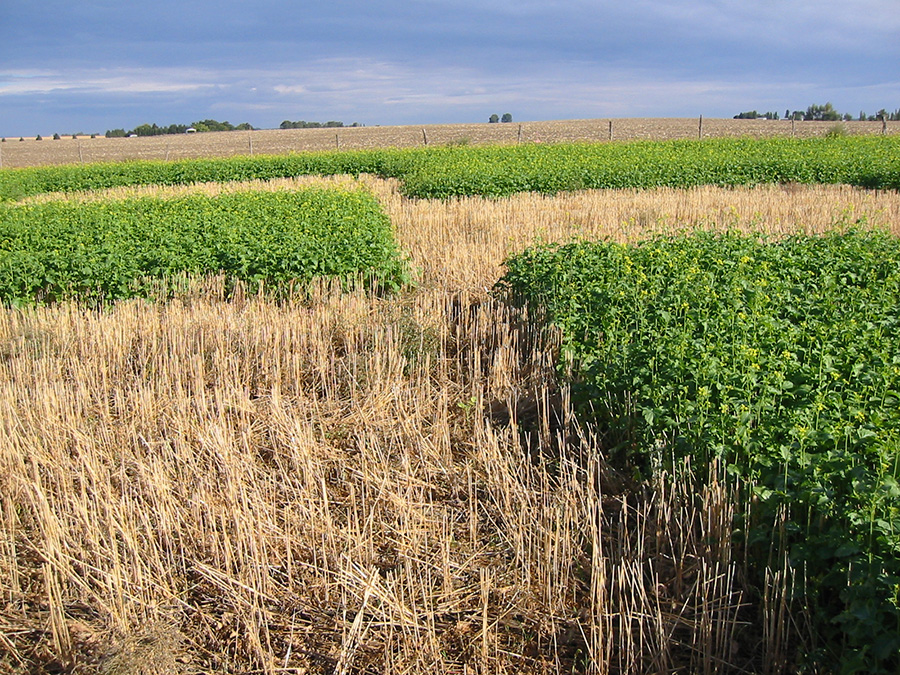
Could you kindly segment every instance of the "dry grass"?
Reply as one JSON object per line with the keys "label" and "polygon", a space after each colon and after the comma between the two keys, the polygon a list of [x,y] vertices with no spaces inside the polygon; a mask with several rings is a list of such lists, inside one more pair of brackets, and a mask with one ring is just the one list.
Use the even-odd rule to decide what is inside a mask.
{"label": "dry grass", "polygon": [[[31,138],[20,140],[10,138],[0,145],[0,168],[6,168],[53,164],[70,164],[132,160],[171,160],[200,157],[257,154],[283,154],[308,151],[389,147],[413,147],[459,143],[481,144],[548,143],[610,140],[610,122],[613,140],[695,138],[700,134],[699,119],[624,118],[506,123],[428,125],[288,130],[261,130],[249,132],[216,132],[134,138],[66,137],[53,141],[47,134],[41,142]],[[703,119],[702,134],[704,138],[735,136],[761,137],[794,135],[798,137],[823,136],[835,126],[836,122],[802,122],[757,120]],[[849,134],[882,134],[882,122],[840,122]],[[900,133],[900,122],[888,122],[888,134]]]}
{"label": "dry grass", "polygon": [[0,673],[539,673],[780,672],[796,638],[782,589],[791,581],[785,569],[773,569],[773,588],[757,607],[748,589],[742,559],[728,542],[738,498],[720,472],[663,476],[641,491],[603,463],[604,440],[577,426],[553,370],[556,336],[528,326],[486,294],[507,255],[537,240],[606,236],[625,239],[693,223],[784,231],[823,229],[845,211],[897,229],[900,197],[845,188],[599,192],[548,197],[524,195],[504,200],[407,201],[398,196],[395,183],[362,177],[384,204],[421,275],[420,287],[399,298],[376,298],[324,289],[301,304],[239,296],[225,302],[216,279],[199,284],[192,294],[162,306],[133,300],[98,313],[69,305],[0,312]]}
{"label": "dry grass", "polygon": [[900,197],[894,192],[872,192],[846,186],[763,186],[747,189],[705,187],[683,190],[665,188],[650,190],[595,190],[549,196],[522,193],[503,200],[465,198],[443,201],[401,200],[387,182],[371,181],[371,188],[381,199],[426,282],[460,290],[490,287],[503,272],[502,261],[534,243],[570,241],[576,239],[609,239],[622,242],[658,233],[700,227],[723,230],[764,231],[774,236],[797,232],[820,232],[841,221],[853,222],[860,219],[900,234]]}

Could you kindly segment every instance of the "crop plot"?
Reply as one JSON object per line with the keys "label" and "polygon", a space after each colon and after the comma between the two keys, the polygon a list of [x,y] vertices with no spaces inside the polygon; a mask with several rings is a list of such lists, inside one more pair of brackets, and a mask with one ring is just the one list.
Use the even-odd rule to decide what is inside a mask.
{"label": "crop plot", "polygon": [[318,277],[347,279],[355,275],[389,287],[397,287],[404,277],[404,266],[392,235],[390,223],[372,196],[362,191],[305,189],[288,192],[241,192],[213,197],[197,194],[168,199],[147,197],[119,201],[81,202],[57,201],[0,208],[0,298],[5,302],[77,300],[106,302],[151,293],[183,279],[223,274],[228,284],[241,281],[251,288],[265,287],[273,291],[304,284]]}
{"label": "crop plot", "polygon": [[[896,138],[729,140],[556,146],[524,125],[520,145],[374,149],[182,160],[197,148],[170,148],[174,160],[0,170],[0,255],[5,306],[0,313],[0,672],[463,673],[796,672],[800,669],[895,673],[897,623],[897,323],[900,216]],[[530,302],[527,314],[488,291],[505,272],[508,286]],[[347,276],[390,286],[394,293],[375,293],[327,279]],[[221,140],[210,138],[210,154],[237,154]]]}
{"label": "crop plot", "polygon": [[872,189],[897,189],[900,184],[900,137],[844,137],[820,139],[720,139],[700,141],[639,142],[624,144],[572,144],[369,150],[160,162],[138,162],[15,169],[0,173],[0,200],[15,200],[40,193],[94,190],[137,185],[172,185],[209,182],[266,180],[304,175],[370,174],[400,180],[405,195],[416,198],[450,198],[464,196],[502,197],[521,192],[555,193],[588,189],[643,189],[659,187],[685,188],[701,185],[740,186],[762,184],[846,184]]}
{"label": "crop plot", "polygon": [[654,239],[634,246],[590,243],[532,249],[511,260],[501,288],[563,331],[561,372],[571,374],[577,405],[607,434],[609,457],[648,476],[659,471],[677,472],[686,459],[703,468],[719,461],[753,502],[742,529],[742,543],[758,570],[782,554],[804,570],[804,581],[793,592],[805,605],[828,644],[839,646],[840,661],[862,663],[872,672],[888,672],[898,667],[900,612],[896,585],[900,576],[900,352],[900,241],[890,235],[851,230],[818,237],[791,237],[774,243],[748,236],[699,234]]}

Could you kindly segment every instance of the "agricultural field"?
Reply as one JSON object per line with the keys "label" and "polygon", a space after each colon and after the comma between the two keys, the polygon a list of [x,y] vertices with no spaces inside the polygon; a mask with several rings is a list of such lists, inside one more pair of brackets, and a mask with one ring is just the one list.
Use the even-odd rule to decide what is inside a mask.
{"label": "agricultural field", "polygon": [[900,185],[900,136],[894,137],[831,137],[823,139],[726,139],[655,142],[421,148],[309,153],[284,156],[252,156],[170,162],[150,161],[13,169],[0,173],[0,201],[15,201],[30,196],[54,192],[65,193],[141,185],[165,185],[271,179],[305,175],[371,174],[400,180],[404,196],[419,198],[446,198],[464,196],[501,197],[523,192],[554,193],[599,188],[686,188],[700,185],[815,184],[846,184],[873,189],[897,189]]}
{"label": "agricultural field", "polygon": [[[690,139],[735,137],[821,137],[839,128],[852,135],[881,135],[882,122],[830,122],[774,120],[703,119],[702,130],[698,119],[657,119],[625,118],[580,120],[439,125],[346,127],[329,129],[261,130],[246,132],[218,132],[135,138],[113,138],[63,135],[59,140],[52,140],[53,129],[38,142],[33,138],[7,138],[0,145],[0,168],[142,160],[171,160],[242,155],[280,155],[300,152],[367,149],[391,147],[404,148],[449,145],[497,145],[543,143],[603,142],[611,139],[617,141]],[[900,135],[900,122],[888,122],[887,135]]]}
{"label": "agricultural field", "polygon": [[[122,250],[122,258],[151,257],[166,247],[135,242],[218,224],[243,230],[260,252],[292,244],[302,226],[282,227],[281,239],[266,238],[271,224],[291,222],[283,208],[350,238],[347,250],[318,258],[347,257],[358,245],[353,222],[369,222],[399,289],[349,283],[341,271],[279,293],[278,276],[262,279],[234,274],[223,257],[212,264],[177,267],[178,287],[129,298],[146,269],[121,273],[123,293],[90,294],[91,282],[60,284],[75,293],[7,295],[0,311],[0,673],[791,673],[896,671],[896,237],[900,236],[895,139],[830,139],[806,148],[822,159],[814,172],[789,178],[748,159],[729,167],[719,158],[701,181],[667,170],[668,180],[586,189],[570,176],[535,191],[489,189],[502,176],[487,167],[506,160],[506,176],[536,157],[519,149],[440,148],[433,157],[408,150],[366,154],[380,158],[382,173],[358,169],[360,155],[328,156],[330,176],[192,174],[190,181],[103,179],[118,172],[91,163],[22,180],[17,170],[0,172],[3,254],[30,229],[32,248],[66,233],[94,254],[81,261],[107,268]],[[547,161],[550,178],[577,164],[582,178],[611,157],[570,148],[571,163]],[[410,185],[472,185],[472,175],[492,177],[441,198],[412,197]],[[103,177],[92,185],[60,184],[59,177]],[[714,156],[722,141],[692,146]]]}

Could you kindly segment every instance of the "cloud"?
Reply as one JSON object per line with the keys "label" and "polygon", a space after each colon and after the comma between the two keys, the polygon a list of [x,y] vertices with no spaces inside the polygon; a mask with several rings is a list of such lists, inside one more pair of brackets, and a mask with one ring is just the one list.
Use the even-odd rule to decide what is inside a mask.
{"label": "cloud", "polygon": [[119,94],[123,95],[157,93],[189,92],[215,88],[218,84],[202,77],[196,71],[180,69],[104,69],[96,71],[65,71],[49,70],[26,70],[0,71],[0,97],[15,95],[19,96],[65,92],[88,94]]}
{"label": "cloud", "polygon": [[0,122],[14,127],[56,118],[66,127],[73,109],[86,120],[93,105],[97,124],[115,118],[114,126],[219,115],[230,117],[253,111],[253,125],[276,125],[283,119],[340,119],[379,124],[470,121],[506,109],[520,119],[655,115],[731,115],[748,108],[780,110],[831,100],[839,110],[875,110],[900,104],[896,63],[900,61],[900,15],[893,1],[777,0],[630,0],[380,0],[379,4],[352,0],[333,0],[328,4],[259,0],[249,12],[244,0],[199,0],[189,3],[166,0],[125,9],[110,0],[88,0],[84,3],[37,0],[33,3],[0,3],[0,22],[6,28],[0,46]]}

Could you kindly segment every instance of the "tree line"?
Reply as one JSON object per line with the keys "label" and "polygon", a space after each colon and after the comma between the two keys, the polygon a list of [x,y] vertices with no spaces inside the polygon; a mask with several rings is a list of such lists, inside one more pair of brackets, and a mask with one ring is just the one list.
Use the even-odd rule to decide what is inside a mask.
{"label": "tree line", "polygon": [[[874,114],[868,114],[864,111],[860,111],[857,117],[849,113],[840,113],[833,106],[832,103],[810,105],[805,111],[785,109],[784,119],[791,119],[799,121],[851,121],[855,120],[862,121],[900,121],[900,107],[892,113],[883,108]],[[753,110],[736,114],[733,119],[762,119],[779,120],[779,112],[769,112],[761,113]]]}
{"label": "tree line", "polygon": [[159,126],[155,124],[142,124],[129,131],[119,128],[106,131],[106,138],[134,136],[154,136],[170,134],[180,134],[187,133],[190,128],[197,132],[220,131],[245,131],[255,129],[248,123],[233,125],[226,121],[222,122],[211,119],[207,119],[187,125],[183,124],[173,124],[166,126]]}
{"label": "tree line", "polygon": [[[340,128],[345,126],[343,122],[339,121],[317,122],[308,122],[303,120],[295,121],[285,120],[280,124],[280,129],[300,129],[323,128]],[[359,123],[355,122],[348,126],[353,127],[361,126]]]}

